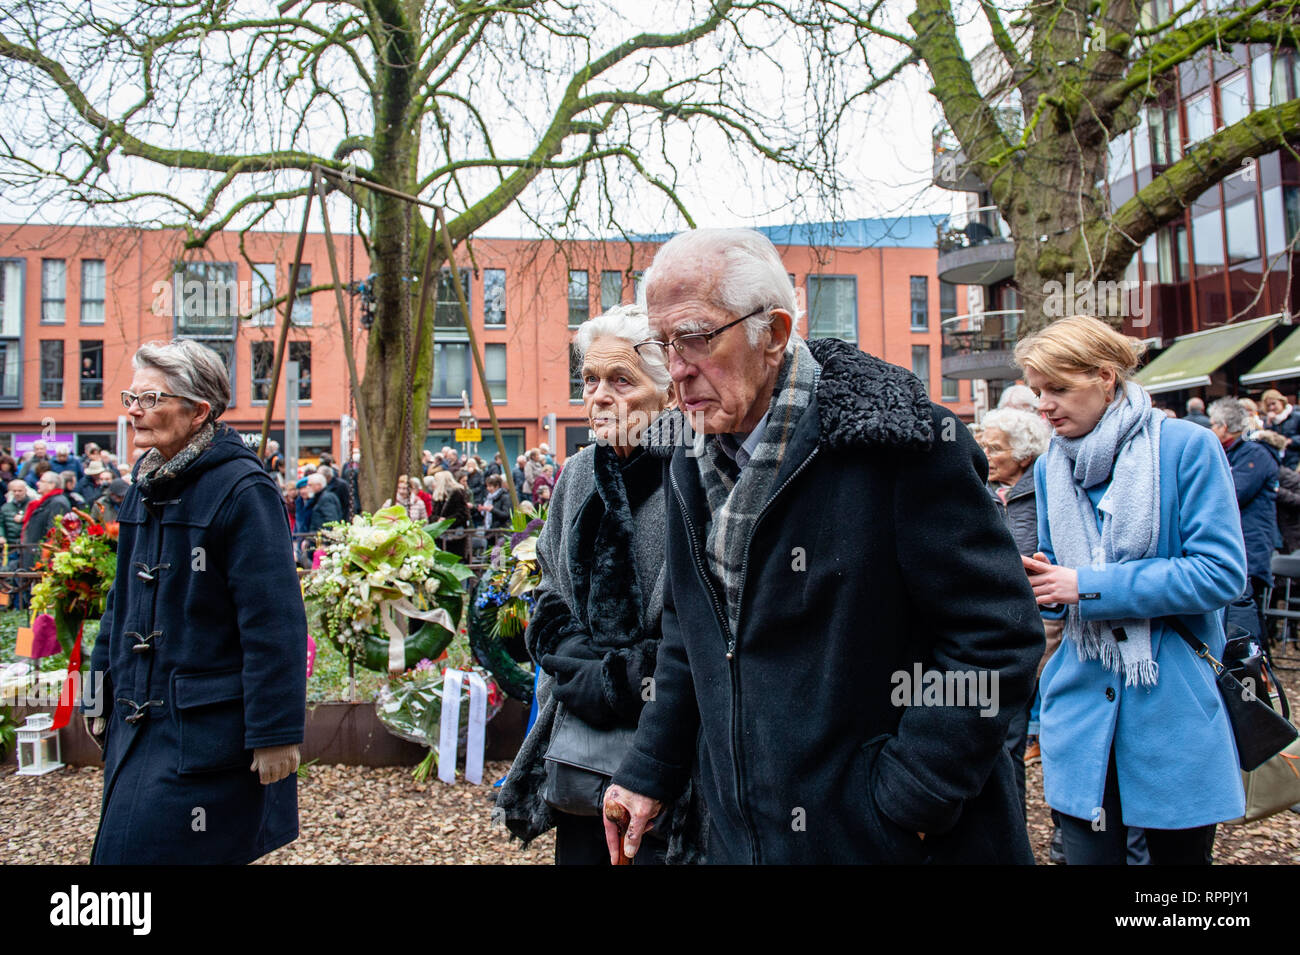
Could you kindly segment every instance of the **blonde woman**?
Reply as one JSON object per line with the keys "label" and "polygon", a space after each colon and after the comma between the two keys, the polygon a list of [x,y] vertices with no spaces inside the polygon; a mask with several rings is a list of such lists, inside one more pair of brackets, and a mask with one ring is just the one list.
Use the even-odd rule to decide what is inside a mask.
{"label": "blonde woman", "polygon": [[[473,522],[469,493],[453,476],[449,471],[443,470],[433,475],[431,493],[435,520],[453,519],[453,523],[450,530],[462,530],[470,527]],[[459,543],[448,542],[446,546],[464,555],[467,560],[471,557],[470,539],[468,535]]]}
{"label": "blonde woman", "polygon": [[1022,558],[1040,606],[1064,618],[1064,644],[1041,673],[1041,746],[1046,800],[1060,814],[1067,864],[1125,864],[1127,826],[1144,828],[1152,864],[1210,864],[1216,824],[1243,815],[1244,797],[1233,735],[1211,670],[1162,618],[1176,615],[1218,656],[1225,643],[1221,609],[1244,591],[1246,577],[1245,553],[1231,472],[1214,433],[1188,422],[1166,418],[1130,378],[1143,346],[1096,319],[1074,315],[1020,341],[1015,357],[1056,435],[1035,468],[1039,553]]}

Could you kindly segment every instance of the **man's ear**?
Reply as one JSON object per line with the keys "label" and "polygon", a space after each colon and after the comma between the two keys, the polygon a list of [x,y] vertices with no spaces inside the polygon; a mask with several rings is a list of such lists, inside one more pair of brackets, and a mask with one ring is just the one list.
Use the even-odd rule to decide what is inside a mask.
{"label": "man's ear", "polygon": [[793,318],[786,310],[777,308],[770,311],[771,319],[767,329],[769,338],[763,348],[764,357],[767,362],[775,367],[779,367],[784,355],[785,350],[793,330]]}
{"label": "man's ear", "polygon": [[678,405],[678,401],[677,390],[675,381],[670,381],[667,392],[667,399],[662,410],[667,411],[675,409]]}

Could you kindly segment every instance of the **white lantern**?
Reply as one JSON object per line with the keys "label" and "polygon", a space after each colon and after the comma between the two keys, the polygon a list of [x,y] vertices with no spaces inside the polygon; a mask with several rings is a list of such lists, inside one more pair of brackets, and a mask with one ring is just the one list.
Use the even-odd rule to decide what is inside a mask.
{"label": "white lantern", "polygon": [[54,717],[48,713],[37,713],[28,716],[24,725],[16,730],[19,769],[17,775],[37,776],[62,768],[59,731],[51,728]]}

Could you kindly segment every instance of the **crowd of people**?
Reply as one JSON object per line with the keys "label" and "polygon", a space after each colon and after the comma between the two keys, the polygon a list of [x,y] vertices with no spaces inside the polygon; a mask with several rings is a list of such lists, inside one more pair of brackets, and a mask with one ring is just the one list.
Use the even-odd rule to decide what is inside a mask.
{"label": "crowd of people", "polygon": [[[474,531],[506,528],[511,524],[511,503],[506,487],[502,454],[497,452],[490,463],[477,454],[466,454],[446,445],[438,451],[423,450],[419,474],[399,474],[390,502],[403,506],[413,521],[429,523],[450,519],[452,523],[440,543],[469,559],[484,549],[488,539]],[[299,562],[309,562],[314,538],[327,523],[350,520],[361,508],[361,483],[360,450],[354,450],[346,464],[339,468],[330,452],[322,453],[317,464],[302,465],[297,476],[285,477],[285,460],[278,442],[269,440],[261,462],[264,469],[281,487],[292,532],[299,541]],[[511,473],[520,502],[528,501],[538,508],[549,505],[558,473],[557,462],[547,443],[543,443],[517,457]]]}

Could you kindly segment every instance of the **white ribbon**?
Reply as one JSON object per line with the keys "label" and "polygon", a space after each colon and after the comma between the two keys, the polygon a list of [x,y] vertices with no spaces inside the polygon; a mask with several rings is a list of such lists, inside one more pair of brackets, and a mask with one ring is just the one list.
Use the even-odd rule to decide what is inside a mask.
{"label": "white ribbon", "polygon": [[468,782],[482,784],[485,749],[485,735],[487,700],[488,693],[486,683],[480,675],[472,671],[467,673],[451,668],[444,671],[438,756],[438,776],[441,781],[454,785],[459,730],[461,686],[467,681],[469,689],[469,711],[467,731],[465,777]]}
{"label": "white ribbon", "polygon": [[487,689],[484,679],[478,674],[472,671],[468,673],[470,693],[465,769],[465,779],[476,784],[482,784],[485,748],[485,734],[487,699]]}
{"label": "white ribbon", "polygon": [[383,626],[389,637],[389,670],[392,675],[400,674],[406,669],[405,660],[405,635],[397,621],[397,614],[416,619],[434,622],[455,633],[455,625],[445,608],[438,607],[422,611],[415,607],[407,597],[400,600],[383,600],[380,605],[380,615]]}
{"label": "white ribbon", "polygon": [[459,728],[460,695],[464,673],[458,670],[450,668],[444,671],[440,725],[440,737],[438,755],[438,774],[440,781],[454,785]]}

